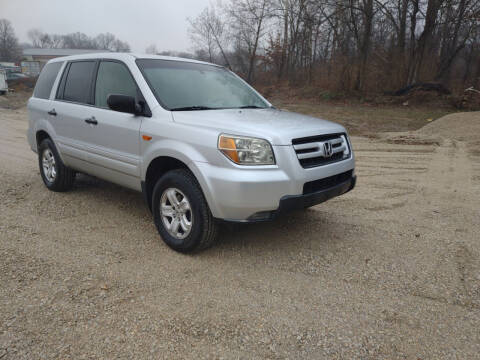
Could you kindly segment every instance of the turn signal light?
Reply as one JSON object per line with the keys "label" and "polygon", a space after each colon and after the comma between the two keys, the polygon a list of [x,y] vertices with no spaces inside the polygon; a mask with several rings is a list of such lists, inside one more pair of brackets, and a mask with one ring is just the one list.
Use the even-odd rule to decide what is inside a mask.
{"label": "turn signal light", "polygon": [[225,136],[223,136],[223,135],[219,137],[219,142],[218,147],[222,153],[223,153],[235,163],[239,163],[239,159],[235,141],[233,138]]}

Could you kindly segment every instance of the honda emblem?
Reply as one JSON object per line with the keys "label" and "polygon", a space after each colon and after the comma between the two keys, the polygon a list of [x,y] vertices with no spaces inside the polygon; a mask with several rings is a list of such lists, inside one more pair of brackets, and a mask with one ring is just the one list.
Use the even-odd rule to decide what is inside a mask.
{"label": "honda emblem", "polygon": [[323,146],[324,157],[331,157],[333,153],[333,151],[332,146],[330,142],[325,142],[324,141]]}

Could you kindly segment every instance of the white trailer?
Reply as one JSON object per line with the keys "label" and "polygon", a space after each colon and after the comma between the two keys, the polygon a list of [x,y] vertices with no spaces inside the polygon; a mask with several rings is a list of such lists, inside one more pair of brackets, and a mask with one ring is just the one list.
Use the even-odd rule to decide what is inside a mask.
{"label": "white trailer", "polygon": [[4,95],[8,90],[8,87],[6,79],[7,78],[6,73],[6,71],[2,69],[0,69],[0,95]]}

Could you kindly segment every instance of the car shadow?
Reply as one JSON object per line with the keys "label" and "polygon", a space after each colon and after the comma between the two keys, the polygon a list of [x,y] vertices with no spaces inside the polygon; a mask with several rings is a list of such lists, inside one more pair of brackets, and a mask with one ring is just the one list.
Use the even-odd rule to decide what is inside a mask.
{"label": "car shadow", "polygon": [[[246,223],[220,222],[218,242],[212,247],[194,256],[205,256],[214,255],[221,251],[223,255],[230,251],[271,251],[283,248],[292,250],[292,248],[301,249],[311,248],[313,242],[318,247],[323,242],[341,241],[342,236],[335,224],[331,222],[330,215],[317,207],[288,213],[272,221],[253,223]],[[83,197],[87,196],[92,201],[98,201],[104,204],[115,206],[116,210],[121,211],[126,217],[133,217],[146,223],[152,223],[152,217],[141,193],[113,184],[91,176],[78,173],[73,193]],[[158,237],[157,232],[153,229],[152,236]],[[327,239],[322,234],[329,234]]]}

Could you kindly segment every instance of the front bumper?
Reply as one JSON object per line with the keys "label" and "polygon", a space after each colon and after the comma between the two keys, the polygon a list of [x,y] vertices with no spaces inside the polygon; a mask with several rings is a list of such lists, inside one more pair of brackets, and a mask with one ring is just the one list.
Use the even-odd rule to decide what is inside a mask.
{"label": "front bumper", "polygon": [[[343,161],[313,168],[305,169],[301,167],[291,146],[277,146],[275,150],[277,157],[278,166],[241,167],[237,166],[221,167],[206,163],[193,162],[189,166],[199,182],[206,198],[213,216],[218,219],[239,222],[266,221],[274,217],[290,208],[311,206],[348,191],[353,181],[355,164],[354,157]],[[305,191],[304,187],[306,183],[314,182],[344,173],[351,171],[349,178],[344,178],[321,188],[316,188]],[[349,185],[340,184],[349,179]],[[315,194],[320,190],[323,194]],[[335,185],[335,189],[329,188]],[[341,185],[338,189],[336,185]]]}
{"label": "front bumper", "polygon": [[266,211],[255,213],[246,220],[240,222],[257,222],[270,221],[291,211],[298,210],[313,206],[319,204],[328,200],[346,193],[350,191],[355,187],[356,181],[356,176],[354,175],[347,180],[324,189],[311,193],[299,195],[289,195],[281,198],[278,209],[271,211]]}
{"label": "front bumper", "polygon": [[356,177],[354,174],[350,179],[327,189],[308,194],[303,195],[285,196],[281,198],[279,208],[275,212],[275,216],[276,216],[289,211],[301,209],[319,204],[332,198],[346,193],[352,190],[356,184]]}

